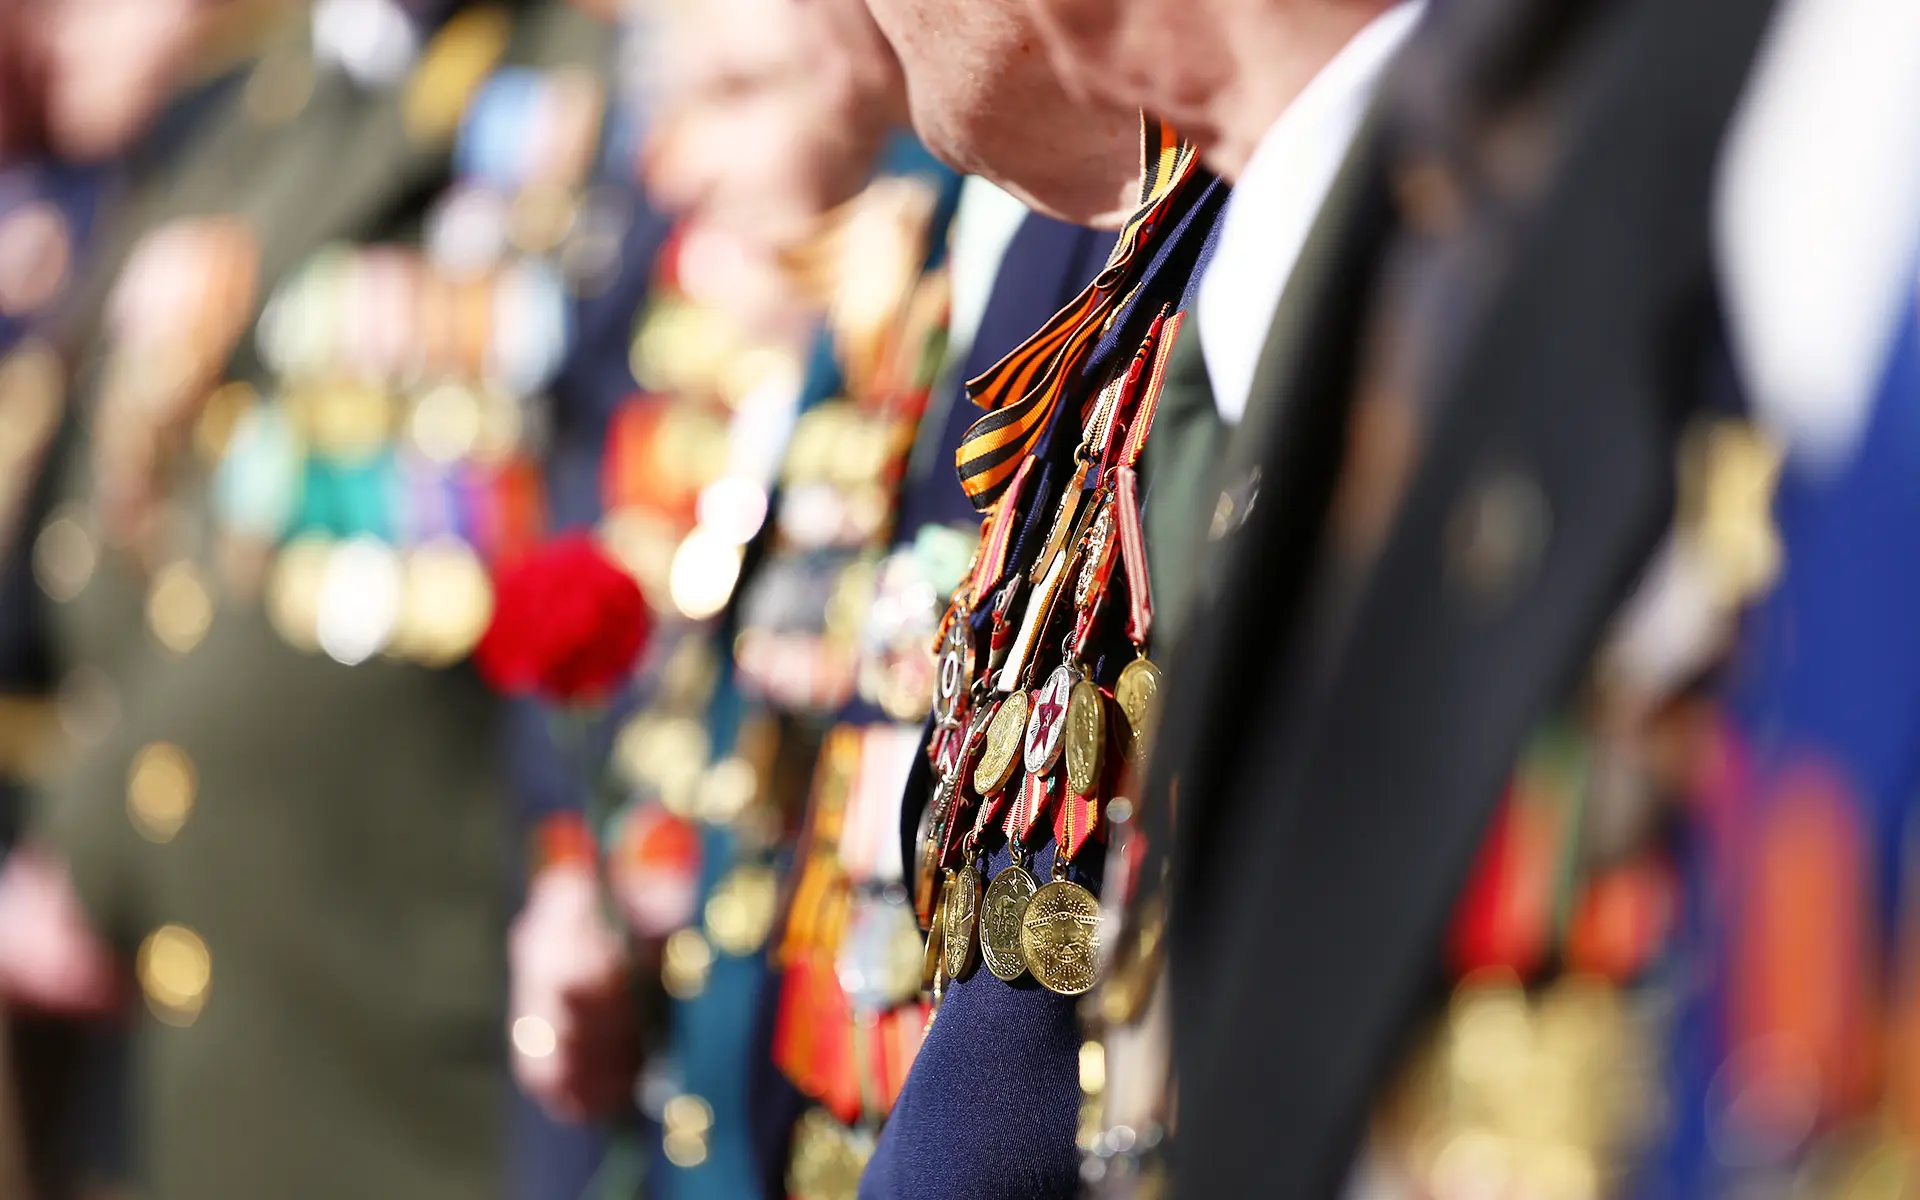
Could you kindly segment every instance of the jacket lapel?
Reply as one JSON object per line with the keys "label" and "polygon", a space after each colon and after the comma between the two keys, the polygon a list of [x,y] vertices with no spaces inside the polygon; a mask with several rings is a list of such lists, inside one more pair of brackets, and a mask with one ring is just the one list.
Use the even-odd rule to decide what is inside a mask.
{"label": "jacket lapel", "polygon": [[1182,1194],[1334,1195],[1346,1172],[1367,1109],[1430,975],[1441,933],[1522,736],[1570,682],[1645,560],[1668,515],[1675,434],[1696,393],[1693,365],[1710,319],[1705,217],[1715,147],[1768,10],[1764,0],[1676,6],[1645,0],[1612,11],[1586,44],[1554,169],[1532,204],[1502,217],[1487,265],[1498,272],[1479,315],[1452,330],[1451,372],[1422,398],[1426,443],[1375,560],[1352,576],[1335,568],[1322,534],[1347,445],[1347,419],[1391,211],[1385,158],[1374,157],[1293,343],[1272,349],[1272,414],[1260,498],[1223,567],[1225,584],[1174,678],[1160,763],[1162,793],[1182,796],[1172,932]]}

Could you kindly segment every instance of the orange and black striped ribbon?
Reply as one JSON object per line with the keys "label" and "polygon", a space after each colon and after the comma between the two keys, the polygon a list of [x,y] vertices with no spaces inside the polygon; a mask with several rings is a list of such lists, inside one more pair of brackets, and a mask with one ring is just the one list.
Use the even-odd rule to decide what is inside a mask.
{"label": "orange and black striped ribbon", "polygon": [[1046,431],[1067,385],[1097,340],[1110,314],[1124,301],[1140,249],[1160,222],[1179,187],[1194,171],[1196,152],[1165,123],[1142,117],[1142,204],[1124,227],[1105,268],[1087,288],[1022,345],[966,386],[970,400],[990,412],[968,430],[955,457],[961,484],[978,512],[993,508],[1021,463]]}

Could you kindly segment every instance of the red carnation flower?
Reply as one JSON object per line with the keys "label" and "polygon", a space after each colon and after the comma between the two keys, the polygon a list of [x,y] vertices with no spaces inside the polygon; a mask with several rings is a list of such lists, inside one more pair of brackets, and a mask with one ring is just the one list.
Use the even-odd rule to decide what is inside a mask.
{"label": "red carnation flower", "polygon": [[651,631],[648,611],[636,582],[610,560],[589,536],[573,533],[546,544],[500,572],[495,584],[495,608],[488,628],[476,650],[476,663],[483,676],[499,690],[516,695],[536,692],[560,702],[588,702],[605,699],[629,674]]}

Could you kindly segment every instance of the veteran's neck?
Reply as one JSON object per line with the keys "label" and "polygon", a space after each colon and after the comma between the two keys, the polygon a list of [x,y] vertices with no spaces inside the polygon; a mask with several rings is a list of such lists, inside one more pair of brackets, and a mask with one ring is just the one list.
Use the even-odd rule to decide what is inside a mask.
{"label": "veteran's neck", "polygon": [[1235,181],[1258,146],[1283,113],[1331,60],[1372,20],[1393,6],[1392,0],[1336,0],[1314,3],[1284,4],[1268,2],[1232,6],[1233,12],[1223,15],[1223,45],[1228,56],[1225,73],[1205,98],[1197,98],[1194,117],[1185,122],[1187,132],[1204,147],[1207,166],[1229,181]]}

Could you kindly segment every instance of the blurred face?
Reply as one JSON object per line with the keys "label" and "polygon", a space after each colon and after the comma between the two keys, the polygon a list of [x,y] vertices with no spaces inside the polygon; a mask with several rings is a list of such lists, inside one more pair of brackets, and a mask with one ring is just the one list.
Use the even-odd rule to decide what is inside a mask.
{"label": "blurred face", "polygon": [[816,232],[822,216],[857,193],[871,172],[887,132],[906,120],[904,89],[894,59],[862,11],[850,22],[846,0],[703,0],[675,8],[657,31],[662,75],[656,122],[647,152],[646,175],[651,194],[662,206],[716,224],[758,245],[777,251],[799,245]]}
{"label": "blurred face", "polygon": [[1082,223],[1114,224],[1126,214],[1138,172],[1138,117],[1130,105],[1071,95],[1050,61],[1026,0],[868,0],[872,13],[903,65],[914,127],[931,150],[957,168],[991,178],[1041,211]]}
{"label": "blurred face", "polygon": [[92,160],[115,154],[135,136],[169,94],[179,69],[202,32],[207,0],[0,0],[0,161],[46,150],[71,160]]}

